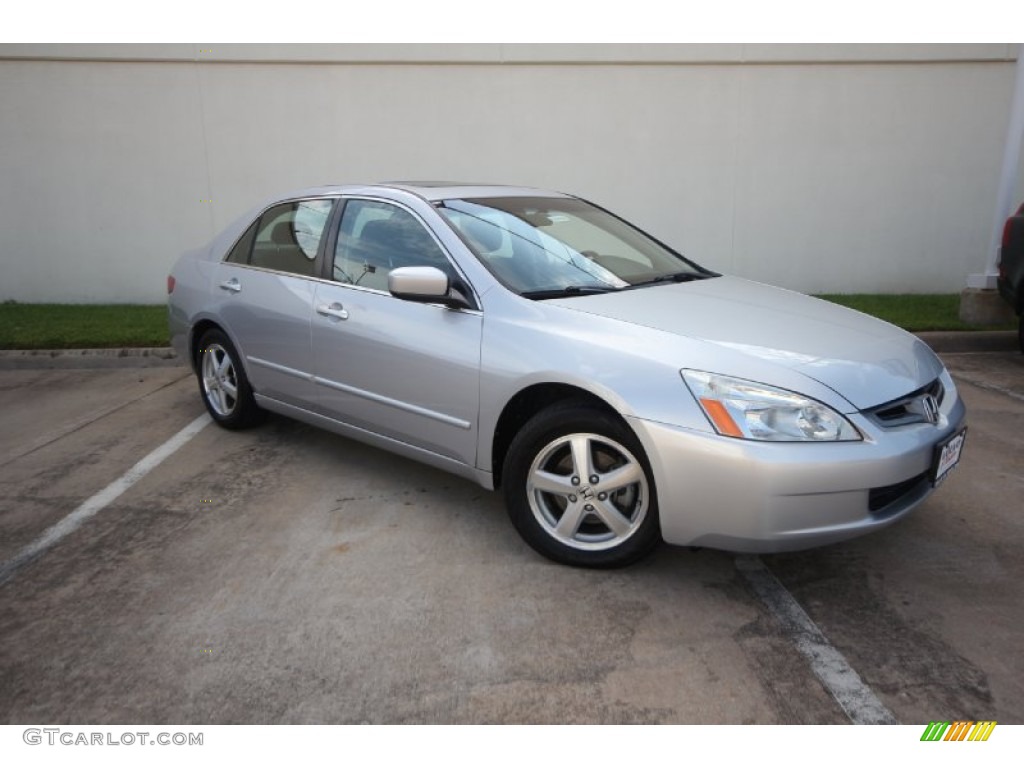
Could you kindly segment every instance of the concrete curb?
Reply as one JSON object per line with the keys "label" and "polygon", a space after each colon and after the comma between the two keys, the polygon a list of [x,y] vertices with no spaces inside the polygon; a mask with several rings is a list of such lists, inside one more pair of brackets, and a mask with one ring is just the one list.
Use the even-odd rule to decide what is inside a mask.
{"label": "concrete curb", "polygon": [[[0,370],[41,369],[88,369],[186,366],[185,362],[179,359],[171,347],[145,348],[78,349],[60,350],[0,350]],[[965,332],[923,332],[916,335],[938,353],[989,352],[1017,352],[1017,333],[1013,331],[969,331]]]}
{"label": "concrete curb", "polygon": [[921,332],[916,335],[924,341],[937,353],[991,352],[1018,351],[1018,336],[1016,331],[959,331],[957,332]]}
{"label": "concrete curb", "polygon": [[49,369],[97,369],[162,367],[185,366],[184,362],[177,357],[173,349],[169,347],[152,348],[69,349],[65,350],[0,350],[0,370]]}

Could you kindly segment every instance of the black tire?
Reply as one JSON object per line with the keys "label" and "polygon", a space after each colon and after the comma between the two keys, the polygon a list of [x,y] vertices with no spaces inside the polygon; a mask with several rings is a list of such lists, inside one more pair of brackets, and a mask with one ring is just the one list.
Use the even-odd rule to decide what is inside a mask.
{"label": "black tire", "polygon": [[201,336],[196,354],[196,371],[200,393],[207,410],[216,423],[227,429],[244,429],[260,423],[267,414],[256,403],[239,355],[228,336],[219,329],[211,329]]}
{"label": "black tire", "polygon": [[[503,485],[508,513],[515,528],[534,550],[557,562],[577,567],[614,568],[628,565],[649,554],[661,540],[656,489],[648,460],[637,437],[618,416],[577,401],[550,406],[533,417],[514,437],[504,461]],[[590,465],[588,471],[577,472],[584,460]]]}
{"label": "black tire", "polygon": [[1024,315],[1019,316],[1018,333],[1018,343],[1021,353],[1024,354]]}

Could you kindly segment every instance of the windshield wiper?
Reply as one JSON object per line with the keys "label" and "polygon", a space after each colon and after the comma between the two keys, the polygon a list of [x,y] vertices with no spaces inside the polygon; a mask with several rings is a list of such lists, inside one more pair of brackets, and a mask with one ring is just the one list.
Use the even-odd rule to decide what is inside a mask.
{"label": "windshield wiper", "polygon": [[587,285],[571,285],[562,288],[524,291],[520,295],[525,298],[539,300],[572,296],[604,293],[619,290],[621,289],[611,286]]}
{"label": "windshield wiper", "polygon": [[713,273],[702,273],[687,271],[660,275],[651,279],[634,283],[627,287],[632,288],[653,285],[666,282],[671,282],[678,283],[704,279],[717,276]]}

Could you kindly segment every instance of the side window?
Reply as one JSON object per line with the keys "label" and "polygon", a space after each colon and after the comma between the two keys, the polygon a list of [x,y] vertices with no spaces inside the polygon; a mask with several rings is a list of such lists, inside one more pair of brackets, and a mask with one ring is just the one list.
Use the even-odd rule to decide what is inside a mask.
{"label": "side window", "polygon": [[333,278],[340,282],[387,291],[387,276],[391,269],[406,266],[435,266],[454,278],[455,273],[443,251],[423,225],[410,212],[389,203],[361,200],[351,200],[346,203],[340,224],[333,267]]}
{"label": "side window", "polygon": [[227,256],[226,261],[238,264],[248,264],[256,231],[257,222],[254,222],[246,231],[231,250]]}
{"label": "side window", "polygon": [[306,276],[313,276],[317,251],[333,204],[332,200],[318,199],[285,203],[269,208],[261,217],[256,228],[250,263],[251,265]]}

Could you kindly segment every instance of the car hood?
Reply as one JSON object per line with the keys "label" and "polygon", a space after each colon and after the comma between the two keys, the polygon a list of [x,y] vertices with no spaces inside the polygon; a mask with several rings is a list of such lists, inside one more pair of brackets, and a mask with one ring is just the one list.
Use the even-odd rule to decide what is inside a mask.
{"label": "car hood", "polygon": [[[551,300],[546,303],[715,344],[799,372],[834,390],[859,410],[898,398],[931,382],[942,372],[942,364],[927,345],[912,335],[888,323],[832,303],[789,291],[737,278],[721,277],[690,282],[652,286],[635,290]],[[742,372],[721,370],[714,373],[742,376]]]}

